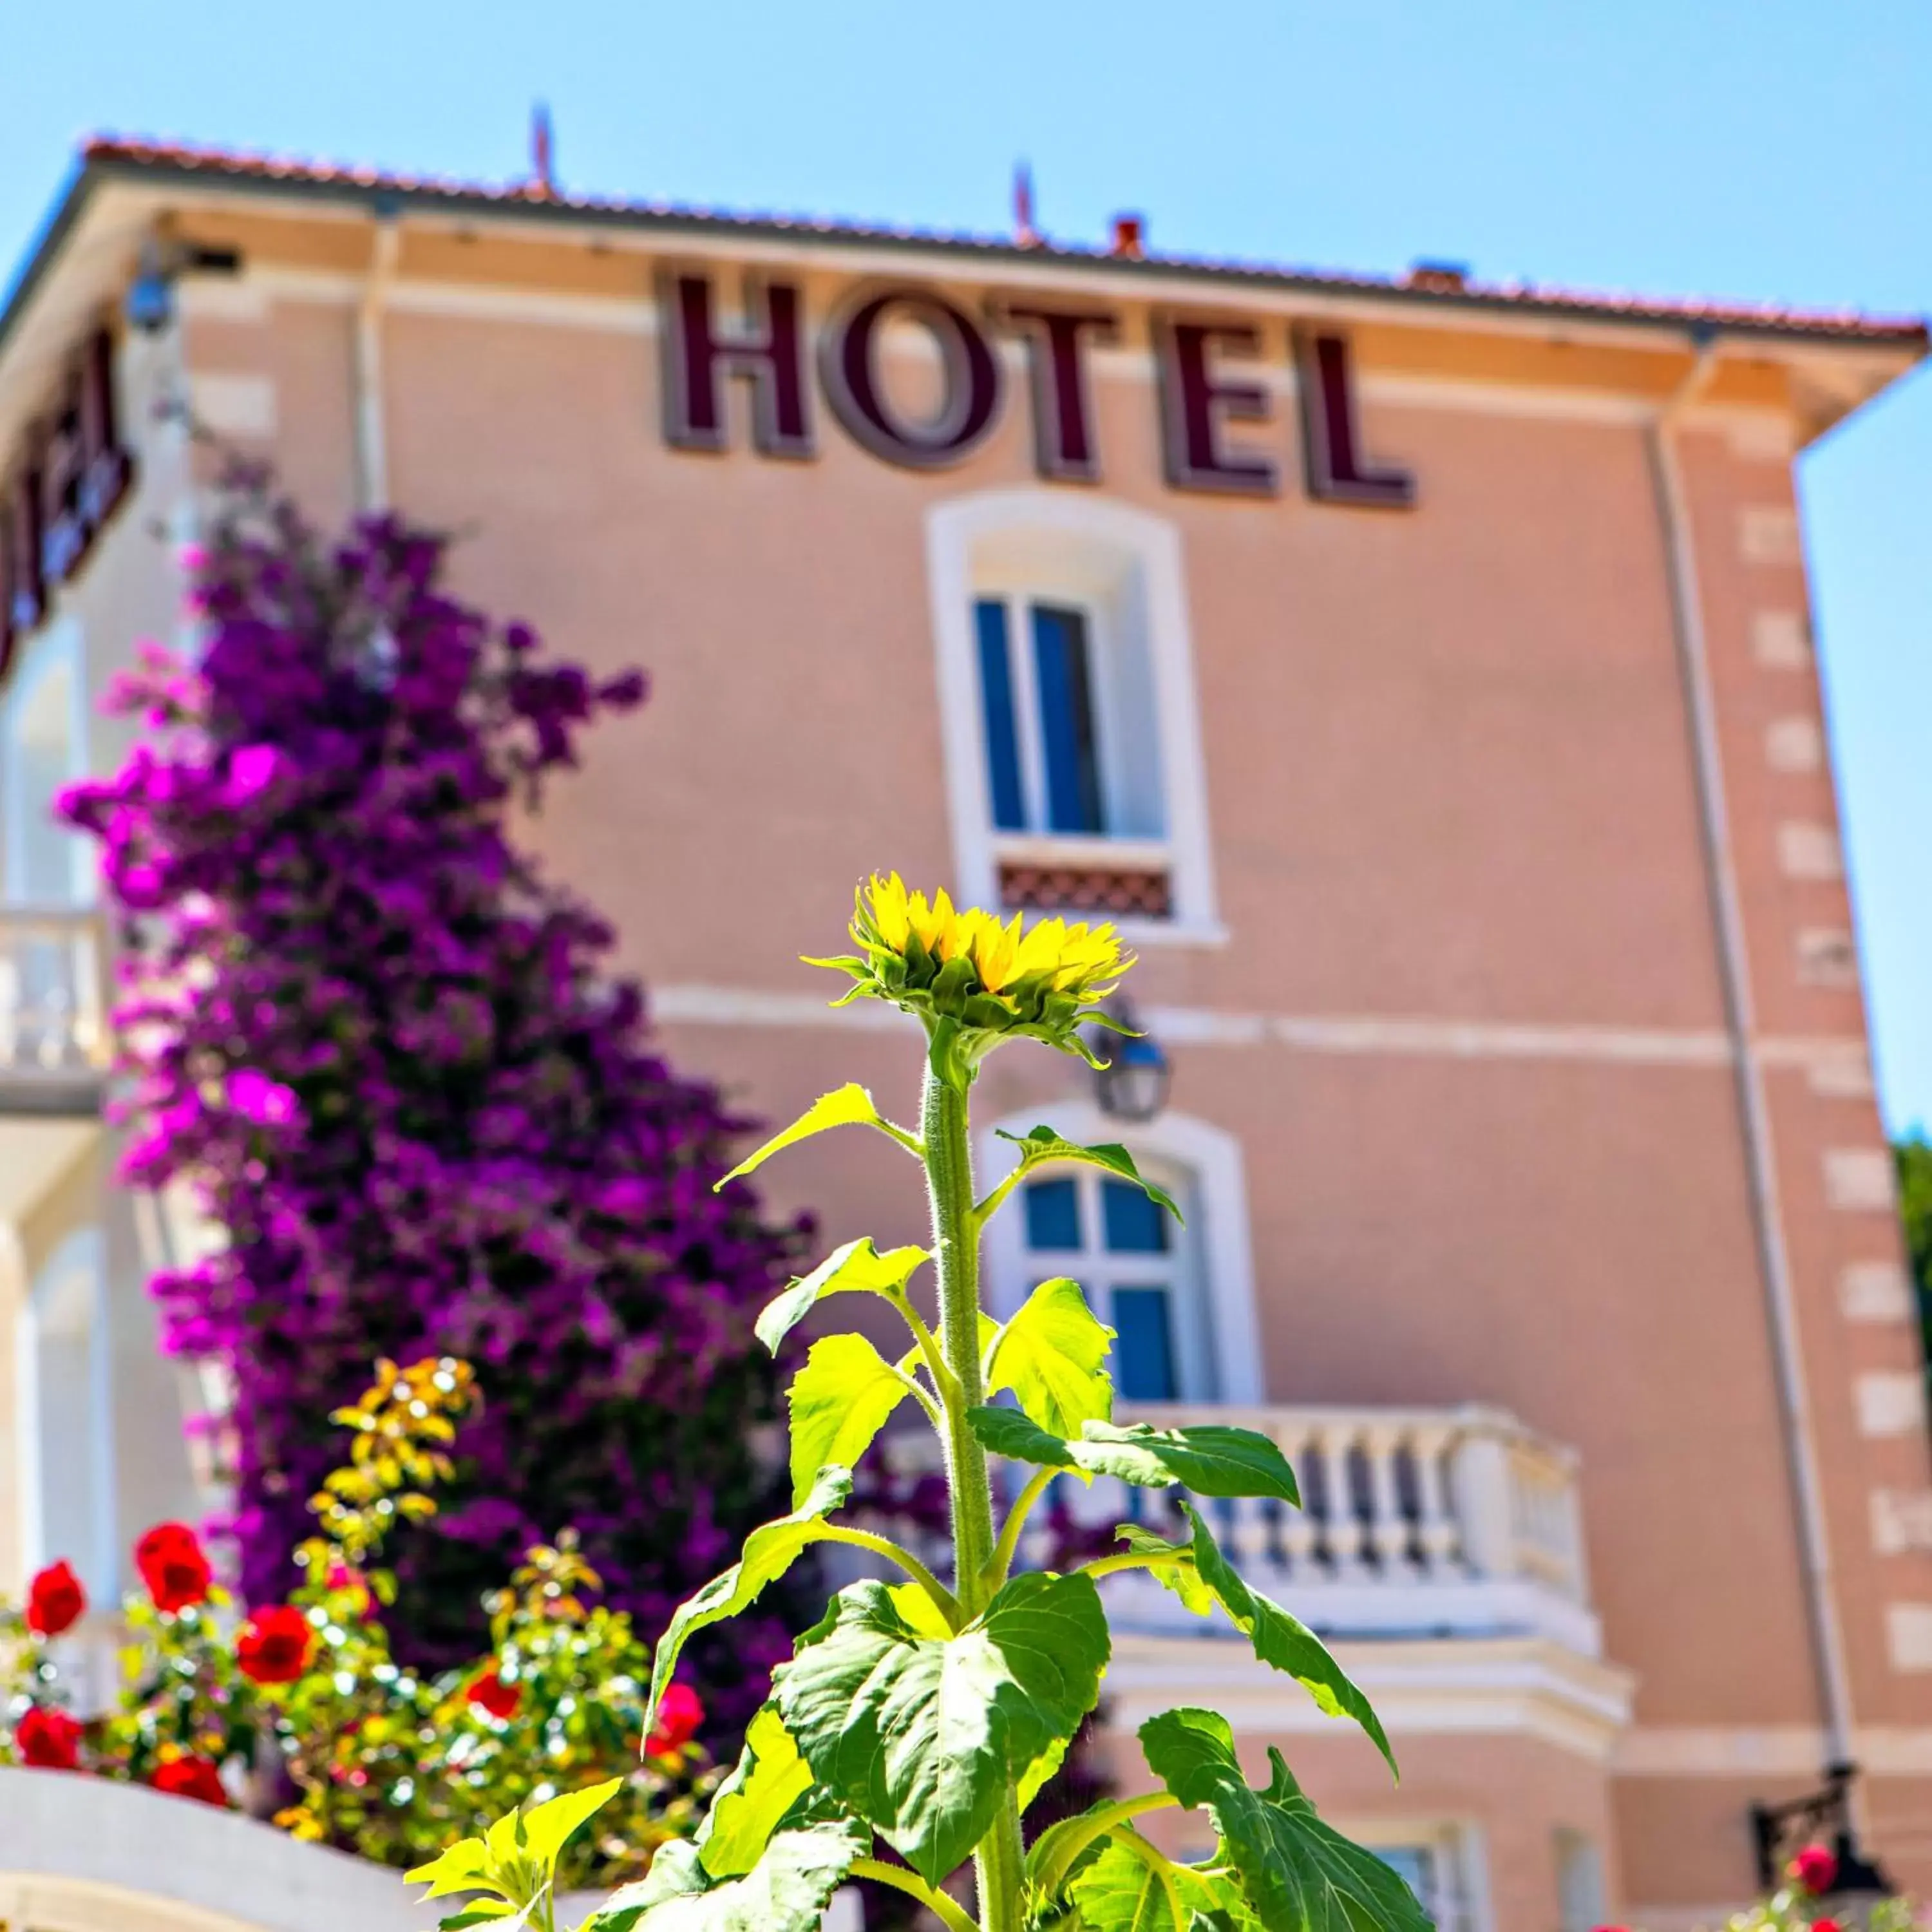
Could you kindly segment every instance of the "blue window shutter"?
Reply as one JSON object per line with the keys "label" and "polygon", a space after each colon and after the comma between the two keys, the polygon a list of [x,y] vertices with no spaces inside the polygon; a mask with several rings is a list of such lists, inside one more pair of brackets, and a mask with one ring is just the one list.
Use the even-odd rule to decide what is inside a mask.
{"label": "blue window shutter", "polygon": [[979,652],[983,726],[994,825],[999,830],[1022,831],[1027,829],[1016,726],[1006,608],[998,599],[980,599],[974,605]]}
{"label": "blue window shutter", "polygon": [[1165,1287],[1115,1287],[1111,1299],[1111,1322],[1117,1333],[1113,1365],[1118,1394],[1126,1401],[1166,1401],[1175,1399],[1178,1391],[1169,1321],[1169,1294]]}
{"label": "blue window shutter", "polygon": [[1064,1178],[1030,1182],[1023,1191],[1028,1249],[1039,1252],[1078,1251],[1083,1246],[1077,1184],[1074,1180]]}
{"label": "blue window shutter", "polygon": [[1097,834],[1104,832],[1087,628],[1084,614],[1076,610],[1042,604],[1033,607],[1032,626],[1046,788],[1046,829],[1057,832]]}
{"label": "blue window shutter", "polygon": [[1168,1234],[1166,1211],[1134,1184],[1109,1179],[1102,1182],[1106,1247],[1114,1253],[1164,1253],[1168,1250]]}

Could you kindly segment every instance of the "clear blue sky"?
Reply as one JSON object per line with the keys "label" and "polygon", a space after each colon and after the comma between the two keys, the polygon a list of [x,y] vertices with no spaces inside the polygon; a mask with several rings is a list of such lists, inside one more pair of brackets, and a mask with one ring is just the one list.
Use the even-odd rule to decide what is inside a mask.
{"label": "clear blue sky", "polygon": [[[1043,227],[1096,239],[1114,210],[1144,211],[1157,246],[1314,265],[1397,271],[1418,256],[1465,261],[1484,276],[1922,313],[1932,308],[1932,10],[1921,0],[1866,0],[1850,9],[1808,0],[1404,1],[1369,8],[1301,0],[1223,0],[1210,12],[1143,0],[991,0],[946,10],[880,0],[731,0],[721,5],[345,0],[280,10],[203,0],[162,8],[128,0],[32,7],[15,0],[0,20],[0,257],[16,257],[60,186],[74,140],[88,129],[164,135],[487,179],[524,172],[532,98],[551,103],[563,182],[580,190],[995,230],[1007,226],[1012,162],[1030,158]],[[1892,1124],[1932,1123],[1932,376],[1920,375],[1832,436],[1802,465],[1816,606],[1883,1096]]]}

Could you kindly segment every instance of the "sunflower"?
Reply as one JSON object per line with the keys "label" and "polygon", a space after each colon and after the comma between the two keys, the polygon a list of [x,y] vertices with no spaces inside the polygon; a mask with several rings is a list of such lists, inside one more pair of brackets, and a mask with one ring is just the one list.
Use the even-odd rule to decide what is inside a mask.
{"label": "sunflower", "polygon": [[1026,929],[1018,913],[1006,922],[982,908],[956,909],[944,889],[932,896],[909,890],[896,873],[874,876],[860,887],[850,930],[858,953],[806,962],[844,971],[856,982],[838,1004],[862,997],[883,999],[920,1018],[936,1038],[941,1028],[957,1041],[969,1067],[1004,1036],[1030,1036],[1098,1066],[1079,1030],[1093,1024],[1120,1030],[1100,1008],[1133,962],[1109,924],[1090,927],[1050,917]]}

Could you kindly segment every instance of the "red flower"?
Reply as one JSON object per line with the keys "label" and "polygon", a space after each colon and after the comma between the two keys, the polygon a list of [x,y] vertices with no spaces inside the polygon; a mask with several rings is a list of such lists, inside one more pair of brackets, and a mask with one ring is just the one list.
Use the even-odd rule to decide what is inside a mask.
{"label": "red flower", "polygon": [[236,1640],[236,1657],[242,1675],[258,1684],[286,1684],[300,1678],[306,1667],[312,1643],[312,1630],[304,1614],[293,1606],[280,1605],[254,1613],[243,1626]]}
{"label": "red flower", "polygon": [[76,1768],[82,1726],[66,1712],[34,1705],[22,1714],[15,1728],[15,1744],[22,1762],[29,1767],[70,1771]]}
{"label": "red flower", "polygon": [[523,1693],[520,1685],[505,1683],[494,1666],[472,1682],[465,1694],[468,1702],[482,1708],[494,1718],[506,1721],[514,1715],[520,1706]]}
{"label": "red flower", "polygon": [[666,1688],[658,1707],[656,1724],[645,1743],[646,1756],[665,1756],[689,1743],[705,1719],[705,1709],[697,1693],[686,1685],[675,1682]]}
{"label": "red flower", "polygon": [[212,1568],[193,1531],[184,1524],[169,1522],[156,1526],[142,1535],[135,1548],[135,1564],[158,1610],[174,1613],[202,1603],[206,1598],[212,1579]]}
{"label": "red flower", "polygon": [[62,1560],[38,1572],[29,1583],[24,1616],[28,1630],[46,1637],[58,1636],[74,1624],[84,1612],[87,1602],[86,1591],[68,1562]]}
{"label": "red flower", "polygon": [[1839,1922],[1828,1917],[1820,1917],[1812,1922],[1811,1932],[1842,1932]]}
{"label": "red flower", "polygon": [[1787,1874],[1803,1891],[1816,1897],[1830,1892],[1837,1875],[1836,1858],[1832,1852],[1824,1845],[1815,1844],[1803,1847],[1789,1863]]}
{"label": "red flower", "polygon": [[148,1781],[153,1788],[165,1793],[194,1799],[224,1809],[229,1806],[229,1796],[220,1779],[218,1766],[212,1761],[198,1754],[183,1753],[164,1759],[155,1768]]}

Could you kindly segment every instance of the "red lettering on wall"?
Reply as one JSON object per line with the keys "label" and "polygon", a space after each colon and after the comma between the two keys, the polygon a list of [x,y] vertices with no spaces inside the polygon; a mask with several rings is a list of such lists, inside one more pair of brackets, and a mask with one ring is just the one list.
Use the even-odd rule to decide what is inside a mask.
{"label": "red lettering on wall", "polygon": [[1296,332],[1295,342],[1302,395],[1302,417],[1307,486],[1310,496],[1320,500],[1388,508],[1412,508],[1417,498],[1413,472],[1393,465],[1372,465],[1361,450],[1351,358],[1346,337],[1303,329]]}
{"label": "red lettering on wall", "polygon": [[1027,338],[1033,407],[1036,470],[1048,480],[1097,482],[1102,472],[1083,351],[1086,340],[1111,340],[1118,334],[1116,317],[1107,311],[1059,310],[1006,303],[996,311],[1000,320],[1023,332]]}
{"label": "red lettering on wall", "polygon": [[[842,426],[863,446],[889,461],[916,470],[944,467],[962,460],[986,437],[997,419],[1003,396],[1002,370],[985,336],[969,316],[940,296],[921,289],[892,289],[872,295],[846,311],[827,331],[821,342],[820,371],[828,400]],[[944,368],[941,401],[935,415],[925,422],[908,422],[890,400],[880,375],[878,350],[884,323],[896,310],[930,332],[940,348]]]}
{"label": "red lettering on wall", "polygon": [[1228,422],[1264,422],[1270,413],[1266,391],[1258,384],[1227,380],[1210,368],[1210,352],[1217,346],[1243,355],[1253,355],[1259,346],[1257,331],[1245,325],[1208,324],[1169,321],[1157,329],[1166,475],[1174,487],[1243,494],[1273,496],[1279,487],[1276,465],[1258,452],[1225,447],[1222,430]]}
{"label": "red lettering on wall", "polygon": [[666,438],[674,447],[718,452],[728,448],[729,429],[722,378],[729,374],[749,380],[753,397],[753,442],[760,454],[779,458],[808,459],[815,453],[810,421],[800,294],[792,284],[747,282],[746,304],[749,320],[728,333],[720,332],[714,320],[710,280],[703,274],[680,273],[664,278],[659,305],[664,365],[664,406]]}

